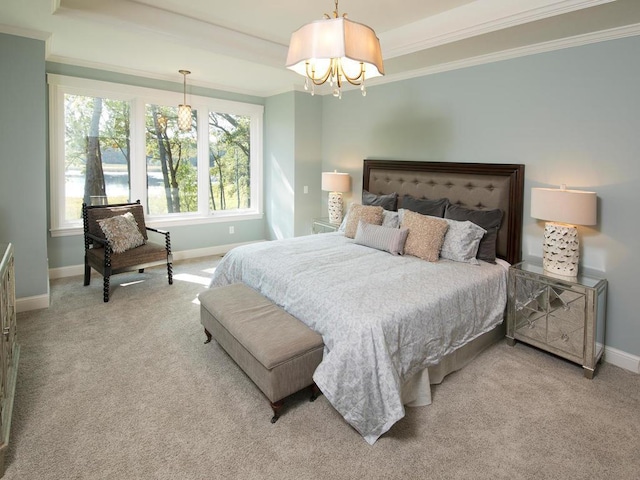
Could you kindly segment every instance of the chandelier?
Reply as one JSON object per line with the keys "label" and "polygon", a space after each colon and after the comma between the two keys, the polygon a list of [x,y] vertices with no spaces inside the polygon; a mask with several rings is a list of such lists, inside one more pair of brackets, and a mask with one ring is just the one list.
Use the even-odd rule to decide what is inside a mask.
{"label": "chandelier", "polygon": [[183,93],[184,97],[183,100],[183,104],[178,105],[178,126],[181,131],[189,131],[192,127],[192,113],[191,106],[186,103],[186,75],[190,74],[191,72],[187,70],[179,70],[179,73],[183,75]]}
{"label": "chandelier", "polygon": [[305,90],[311,89],[311,94],[315,95],[315,87],[328,82],[333,88],[333,95],[339,99],[342,95],[342,86],[344,81],[360,87],[363,96],[366,96],[365,80],[385,74],[379,40],[373,29],[365,25],[349,20],[346,14],[340,16],[338,12],[338,0],[335,0],[335,9],[332,17],[325,13],[323,20],[317,20],[303,26],[292,34],[286,63],[286,67],[305,77]]}

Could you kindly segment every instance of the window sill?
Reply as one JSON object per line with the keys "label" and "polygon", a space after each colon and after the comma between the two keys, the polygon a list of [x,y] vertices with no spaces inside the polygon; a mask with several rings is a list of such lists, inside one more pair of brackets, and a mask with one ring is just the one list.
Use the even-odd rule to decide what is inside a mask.
{"label": "window sill", "polygon": [[[217,214],[206,216],[198,216],[198,213],[193,216],[181,215],[180,218],[173,218],[165,216],[147,217],[145,219],[147,226],[155,228],[168,229],[175,226],[183,226],[222,223],[227,222],[236,222],[254,220],[262,220],[264,215],[261,213],[245,213],[241,214],[235,213],[215,213]],[[64,227],[50,228],[51,237],[58,237],[83,235],[83,228],[81,223]]]}

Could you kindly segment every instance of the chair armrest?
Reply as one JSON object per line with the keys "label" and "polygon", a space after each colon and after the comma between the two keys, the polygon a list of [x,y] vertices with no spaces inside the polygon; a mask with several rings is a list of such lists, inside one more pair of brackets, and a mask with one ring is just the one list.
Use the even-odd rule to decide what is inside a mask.
{"label": "chair armrest", "polygon": [[85,238],[88,238],[95,242],[99,243],[105,246],[111,246],[109,242],[105,239],[94,235],[89,233],[85,233]]}
{"label": "chair armrest", "polygon": [[85,250],[88,250],[90,244],[89,239],[93,241],[94,243],[98,243],[104,246],[105,261],[107,261],[110,257],[113,252],[112,246],[108,240],[101,238],[87,232],[84,233],[85,239]]}
{"label": "chair armrest", "polygon": [[158,229],[146,226],[146,230],[148,231],[155,232],[159,234],[164,235],[165,239],[165,247],[170,258],[171,256],[171,247],[170,232],[168,231]]}
{"label": "chair armrest", "polygon": [[169,234],[169,232],[167,231],[154,228],[150,227],[147,226],[145,230],[150,231],[165,235],[165,236]]}

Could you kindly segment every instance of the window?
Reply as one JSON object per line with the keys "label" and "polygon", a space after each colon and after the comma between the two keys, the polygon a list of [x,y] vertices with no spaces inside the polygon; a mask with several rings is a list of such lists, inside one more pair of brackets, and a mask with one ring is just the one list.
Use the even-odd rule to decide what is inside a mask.
{"label": "window", "polygon": [[48,74],[50,88],[51,188],[51,231],[54,236],[81,233],[81,203],[120,203],[139,199],[145,205],[151,224],[168,225],[261,218],[262,152],[262,106],[193,96],[189,99],[192,106],[192,129],[180,132],[177,125],[177,106],[182,100],[182,95],[177,93]]}
{"label": "window", "polygon": [[251,207],[250,164],[250,148],[249,137],[250,117],[221,113],[209,112],[209,136],[210,202],[209,206],[212,210],[247,209]]}
{"label": "window", "polygon": [[197,150],[197,125],[192,125],[191,131],[181,132],[177,127],[177,107],[152,104],[146,104],[145,109],[145,140],[147,193],[148,211],[150,215],[159,214],[175,214],[198,211]]}
{"label": "window", "polygon": [[108,197],[112,203],[127,202],[130,196],[129,153],[129,124],[130,106],[129,102],[81,95],[64,94],[64,185],[65,191],[64,222],[72,222],[80,218],[82,202],[97,203]]}

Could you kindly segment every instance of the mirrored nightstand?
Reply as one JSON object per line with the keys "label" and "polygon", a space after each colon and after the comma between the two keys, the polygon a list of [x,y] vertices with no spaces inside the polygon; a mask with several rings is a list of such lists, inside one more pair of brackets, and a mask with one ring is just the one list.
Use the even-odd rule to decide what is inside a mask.
{"label": "mirrored nightstand", "polygon": [[586,378],[592,378],[596,365],[601,358],[604,350],[607,284],[606,279],[580,274],[576,277],[561,277],[546,273],[540,265],[527,261],[510,266],[508,288],[507,337],[513,346],[517,340],[537,347],[582,365]]}
{"label": "mirrored nightstand", "polygon": [[333,232],[337,231],[340,226],[339,224],[330,223],[328,217],[323,218],[317,218],[313,219],[312,230],[314,234],[320,233],[324,233]]}

